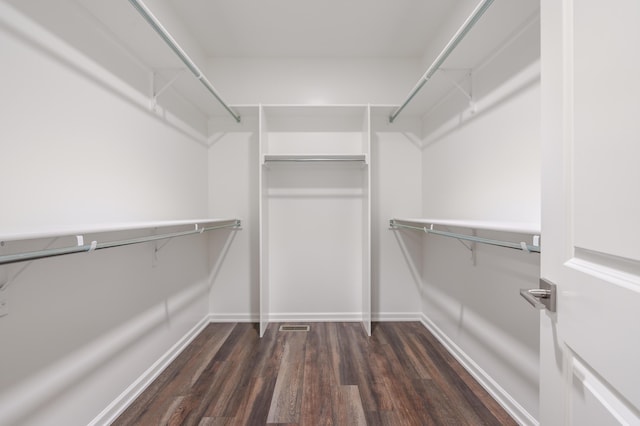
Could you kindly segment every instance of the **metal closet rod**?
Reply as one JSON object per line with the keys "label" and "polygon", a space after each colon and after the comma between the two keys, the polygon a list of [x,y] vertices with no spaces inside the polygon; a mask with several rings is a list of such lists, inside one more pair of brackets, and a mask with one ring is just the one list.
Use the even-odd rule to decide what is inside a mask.
{"label": "metal closet rod", "polygon": [[128,0],[134,7],[150,25],[194,75],[218,101],[233,117],[237,122],[241,122],[241,116],[231,109],[218,93],[211,83],[187,54],[179,45],[171,35],[149,9],[141,0]]}
{"label": "metal closet rod", "polygon": [[392,123],[402,111],[440,67],[461,41],[476,23],[493,2],[495,0],[482,0],[476,7],[472,13],[458,30],[429,67],[425,73],[411,91],[404,102],[397,108],[393,111],[389,117],[389,122]]}
{"label": "metal closet rod", "polygon": [[55,248],[0,256],[0,265],[29,261],[52,257],[83,252],[91,252],[91,251],[124,246],[179,237],[202,233],[208,231],[225,228],[237,227],[241,226],[241,220],[236,220],[231,223],[223,225],[209,227],[197,228],[193,230],[142,237],[117,241],[99,243],[95,241],[90,244],[86,244],[70,247]]}
{"label": "metal closet rod", "polygon": [[362,162],[366,162],[366,157],[363,155],[265,155],[264,159],[265,163],[274,162]]}
{"label": "metal closet rod", "polygon": [[540,253],[540,247],[524,243],[524,242],[519,243],[490,239],[474,236],[443,231],[431,229],[426,227],[421,227],[399,224],[394,220],[390,220],[390,226],[396,228],[404,228],[422,231],[429,234],[433,234],[467,241],[475,242],[497,246],[531,252]]}

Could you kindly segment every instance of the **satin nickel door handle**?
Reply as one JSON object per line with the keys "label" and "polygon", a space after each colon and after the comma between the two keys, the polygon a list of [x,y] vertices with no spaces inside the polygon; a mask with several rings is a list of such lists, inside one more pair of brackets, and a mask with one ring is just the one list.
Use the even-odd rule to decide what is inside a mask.
{"label": "satin nickel door handle", "polygon": [[540,279],[540,287],[536,289],[521,289],[520,294],[532,307],[539,309],[547,309],[551,312],[556,312],[556,285],[544,279]]}
{"label": "satin nickel door handle", "polygon": [[546,290],[538,289],[521,289],[520,294],[529,304],[535,308],[540,309],[544,309],[547,307],[539,299],[550,298],[550,291]]}

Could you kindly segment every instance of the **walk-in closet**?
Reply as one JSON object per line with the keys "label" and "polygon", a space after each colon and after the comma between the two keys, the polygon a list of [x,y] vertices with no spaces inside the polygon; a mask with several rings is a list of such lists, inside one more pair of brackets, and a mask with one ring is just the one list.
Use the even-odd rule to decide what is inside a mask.
{"label": "walk-in closet", "polygon": [[635,1],[555,0],[271,0],[0,0],[0,411],[0,425],[447,425],[640,425],[640,344],[640,290],[638,134],[640,3]]}

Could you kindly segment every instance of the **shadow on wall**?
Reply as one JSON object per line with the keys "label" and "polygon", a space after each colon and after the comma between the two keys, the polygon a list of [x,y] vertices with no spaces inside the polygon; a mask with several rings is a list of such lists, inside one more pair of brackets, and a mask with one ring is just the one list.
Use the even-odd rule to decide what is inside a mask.
{"label": "shadow on wall", "polygon": [[[133,357],[127,366],[131,371],[117,370],[109,383],[103,383],[92,393],[96,407],[84,407],[92,415],[101,410],[157,360],[207,313],[208,275],[212,276],[224,257],[235,231],[210,232],[211,240],[220,241],[221,251],[213,253],[220,259],[211,258],[212,268],[208,266],[206,238],[200,235],[39,260],[28,263],[7,265],[8,286],[5,290],[11,310],[8,315],[0,318],[0,332],[3,342],[0,362],[4,365],[0,383],[0,424],[22,423],[50,409],[55,410],[62,397],[79,389],[97,385],[91,381],[105,373],[110,367]],[[33,251],[52,244],[51,240],[32,240],[7,243],[12,252]],[[108,241],[123,239],[111,233],[107,235],[91,234],[91,240]],[[169,335],[158,347],[157,332]],[[55,245],[68,246],[67,238],[58,238]],[[138,360],[141,350],[148,359]],[[101,402],[100,395],[109,395]],[[132,234],[118,233],[121,237]]]}
{"label": "shadow on wall", "polygon": [[515,88],[511,89],[505,93],[500,93],[495,98],[486,100],[479,105],[474,107],[474,111],[464,110],[460,112],[453,118],[446,122],[427,137],[421,144],[421,149],[425,149],[477,120],[479,120],[502,106],[506,105],[526,92],[539,84],[539,73],[531,72],[523,77],[523,81],[519,82]]}
{"label": "shadow on wall", "polygon": [[[537,363],[531,366],[529,361],[537,359],[539,351],[539,312],[533,309],[519,296],[519,289],[538,287],[540,255],[475,243],[473,260],[469,255],[469,251],[452,238],[426,237],[424,256],[424,279],[425,283],[423,304],[424,314],[451,339],[475,359],[488,357],[498,361],[499,365],[508,366],[509,375],[517,376],[537,389]],[[506,234],[486,234],[490,237],[502,239]],[[525,354],[528,360],[516,354]]]}
{"label": "shadow on wall", "polygon": [[[210,313],[219,314],[223,313],[255,316],[259,311],[260,292],[259,285],[260,220],[259,213],[259,174],[261,170],[259,155],[259,139],[260,121],[258,115],[258,107],[236,108],[242,116],[242,123],[237,123],[231,117],[223,116],[212,117],[209,121],[210,134],[208,155],[209,215],[216,217],[242,217],[242,233],[234,237],[234,246],[225,257],[226,261],[220,265],[211,283],[213,291],[210,296]],[[211,247],[212,254],[221,248]],[[218,301],[225,306],[217,305]]]}
{"label": "shadow on wall", "polygon": [[241,231],[241,229],[231,229],[229,230],[225,230],[220,234],[227,234],[225,235],[220,235],[220,238],[211,239],[209,246],[208,257],[210,264],[209,274],[207,280],[210,292],[214,287],[219,273],[229,251],[229,249],[236,237],[237,233]]}
{"label": "shadow on wall", "polygon": [[420,139],[421,122],[418,117],[402,116],[391,127],[388,122],[388,111],[384,108],[372,108],[371,163],[372,192],[371,196],[372,244],[371,248],[372,264],[372,313],[415,313],[420,310],[419,300],[421,267],[421,237],[414,233],[399,233],[389,228],[389,220],[396,215],[404,217],[420,217],[422,210],[422,185]]}
{"label": "shadow on wall", "polygon": [[422,264],[423,260],[422,245],[422,235],[415,232],[394,229],[393,234],[401,250],[404,259],[413,279],[413,282],[419,295],[423,296],[424,287],[422,283]]}

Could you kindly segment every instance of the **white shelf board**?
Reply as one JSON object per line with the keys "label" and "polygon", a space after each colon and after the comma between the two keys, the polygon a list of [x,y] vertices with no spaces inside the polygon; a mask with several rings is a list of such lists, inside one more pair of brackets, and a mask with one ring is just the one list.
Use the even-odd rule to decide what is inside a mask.
{"label": "white shelf board", "polygon": [[205,218],[203,219],[171,220],[163,221],[147,221],[88,225],[84,226],[80,225],[65,226],[53,229],[33,229],[28,231],[3,234],[0,234],[0,241],[13,241],[46,238],[51,238],[67,236],[136,230],[194,225],[201,225],[204,227],[214,226],[239,220],[234,218]]}
{"label": "white shelf board", "polygon": [[541,227],[539,223],[517,222],[495,221],[467,220],[452,220],[440,219],[418,218],[393,218],[392,220],[408,224],[424,226],[436,225],[481,230],[508,232],[536,235],[541,234]]}

